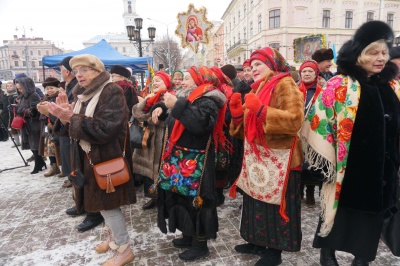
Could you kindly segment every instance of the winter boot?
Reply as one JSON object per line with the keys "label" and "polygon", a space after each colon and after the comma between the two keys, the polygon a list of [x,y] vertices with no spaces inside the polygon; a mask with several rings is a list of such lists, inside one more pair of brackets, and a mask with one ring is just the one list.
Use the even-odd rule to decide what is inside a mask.
{"label": "winter boot", "polygon": [[131,262],[134,260],[134,255],[129,243],[119,246],[114,243],[116,242],[110,242],[109,247],[114,251],[114,255],[101,266],[122,266]]}
{"label": "winter boot", "polygon": [[177,248],[188,248],[192,247],[192,237],[190,236],[182,235],[182,238],[173,239],[172,242],[173,246]]}
{"label": "winter boot", "polygon": [[352,262],[351,266],[368,266],[369,264],[369,262],[361,258],[357,257],[355,257]]}
{"label": "winter boot", "polygon": [[339,266],[335,256],[335,250],[327,248],[321,248],[320,253],[320,262],[322,266]]}
{"label": "winter boot", "polygon": [[255,266],[276,266],[281,264],[282,263],[282,259],[281,256],[282,250],[275,249],[271,248],[268,248],[264,255],[263,255],[261,259],[256,262]]}
{"label": "winter boot", "polygon": [[43,170],[43,168],[44,166],[46,170],[47,168],[47,167],[42,157],[43,156],[38,155],[38,151],[36,150],[32,150],[34,158],[35,163],[34,170],[30,173],[33,174],[37,174],[38,172]]}
{"label": "winter boot", "polygon": [[186,261],[191,261],[202,258],[207,257],[209,254],[209,250],[207,244],[207,239],[204,237],[201,238],[197,237],[193,237],[192,240],[192,247],[191,247],[187,250],[183,252],[178,255],[181,260]]}
{"label": "winter boot", "polygon": [[107,252],[110,248],[110,242],[113,242],[114,240],[111,230],[106,224],[103,229],[103,233],[105,237],[105,240],[101,243],[96,246],[95,251],[98,253],[103,253]]}
{"label": "winter boot", "polygon": [[1,141],[8,141],[9,137],[8,130],[5,128],[0,128],[0,129],[2,132],[2,137]]}
{"label": "winter boot", "polygon": [[315,200],[314,196],[315,186],[313,185],[307,185],[306,188],[306,204],[309,205],[315,205]]}
{"label": "winter boot", "polygon": [[224,201],[225,201],[225,197],[223,193],[223,188],[217,188],[215,189],[216,193],[216,207],[218,207],[222,205],[223,205]]}
{"label": "winter boot", "polygon": [[260,255],[259,256],[263,255],[267,251],[266,247],[262,246],[259,246],[251,243],[248,243],[244,244],[237,245],[233,248],[239,253],[248,254]]}
{"label": "winter boot", "polygon": [[17,146],[21,146],[20,139],[20,138],[19,134],[13,134],[13,136],[16,146],[13,144],[12,148],[15,148]]}
{"label": "winter boot", "polygon": [[49,177],[60,173],[60,170],[56,163],[54,163],[50,165],[50,168],[48,172],[44,174],[45,177]]}

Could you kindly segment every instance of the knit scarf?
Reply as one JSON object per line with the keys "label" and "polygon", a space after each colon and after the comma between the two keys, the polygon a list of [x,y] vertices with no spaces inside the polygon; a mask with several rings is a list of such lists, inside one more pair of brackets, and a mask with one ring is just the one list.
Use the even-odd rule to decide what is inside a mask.
{"label": "knit scarf", "polygon": [[[111,81],[107,81],[101,85],[98,90],[95,91],[90,94],[86,95],[81,94],[77,96],[77,100],[73,111],[74,114],[79,114],[84,102],[90,101],[89,102],[85,111],[85,116],[89,117],[93,117],[94,112],[96,107],[101,93],[105,86],[109,83],[111,83]],[[87,153],[89,153],[91,149],[91,144],[88,142],[84,140],[80,140],[79,143],[83,150]]]}
{"label": "knit scarf", "polygon": [[161,100],[161,97],[168,91],[165,89],[160,89],[155,95],[151,97],[146,100],[146,103],[143,109],[144,112],[146,112],[150,110],[152,106]]}
{"label": "knit scarf", "polygon": [[[261,116],[261,110],[258,115],[251,112],[248,112],[245,122],[245,135],[248,142],[258,158],[260,159],[259,151],[256,144],[257,142],[261,144],[264,148],[268,150],[268,147],[266,142],[262,125],[265,121],[265,117]],[[272,94],[276,86],[282,78],[290,76],[290,73],[277,73],[271,78],[272,73],[266,76],[265,79],[255,82],[251,86],[253,90],[260,100],[265,107],[269,106],[271,99]]]}

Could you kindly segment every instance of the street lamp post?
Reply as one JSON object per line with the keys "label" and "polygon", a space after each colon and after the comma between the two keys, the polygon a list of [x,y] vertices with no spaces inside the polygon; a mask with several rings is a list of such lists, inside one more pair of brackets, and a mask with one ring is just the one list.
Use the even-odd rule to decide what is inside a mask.
{"label": "street lamp post", "polygon": [[[138,51],[140,57],[143,57],[143,50],[142,43],[146,43],[146,42],[150,44],[154,41],[156,29],[155,27],[148,27],[148,32],[149,40],[142,40],[141,36],[141,32],[143,20],[142,18],[134,18],[135,26],[131,25],[126,26],[127,30],[127,34],[129,38],[130,42],[137,46]],[[144,83],[143,72],[140,73],[141,77],[141,81],[142,89],[144,88]]]}
{"label": "street lamp post", "polygon": [[175,22],[166,23],[162,22],[149,18],[146,19],[157,22],[162,24],[166,26],[167,28],[167,36],[168,42],[167,42],[168,58],[167,56],[168,64],[168,71],[171,76],[171,58],[170,43],[168,27],[171,24],[176,22],[174,21]]}

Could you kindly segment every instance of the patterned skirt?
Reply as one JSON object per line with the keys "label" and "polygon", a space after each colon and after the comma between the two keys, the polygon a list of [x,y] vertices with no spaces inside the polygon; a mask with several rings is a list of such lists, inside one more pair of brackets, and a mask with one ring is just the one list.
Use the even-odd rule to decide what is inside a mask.
{"label": "patterned skirt", "polygon": [[280,216],[279,211],[280,206],[267,203],[254,199],[243,192],[243,200],[240,230],[241,237],[248,242],[253,244],[282,250],[292,252],[300,251],[302,238],[301,225],[301,211],[300,182],[301,178],[300,171],[291,171],[289,177],[286,195],[286,211],[289,221],[287,222]]}

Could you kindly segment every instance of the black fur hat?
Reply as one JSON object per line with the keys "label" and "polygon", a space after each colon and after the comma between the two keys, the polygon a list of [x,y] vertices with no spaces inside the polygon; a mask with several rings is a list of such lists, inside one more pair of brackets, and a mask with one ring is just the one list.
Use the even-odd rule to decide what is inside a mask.
{"label": "black fur hat", "polygon": [[382,21],[375,20],[373,21],[369,21],[361,25],[357,30],[353,37],[342,46],[338,53],[337,64],[339,68],[348,64],[355,65],[359,56],[364,49],[366,47],[373,42],[383,39],[386,43],[389,49],[393,46],[394,34],[390,26],[386,23]]}
{"label": "black fur hat", "polygon": [[124,77],[128,79],[132,76],[131,75],[130,71],[126,68],[122,66],[118,65],[115,65],[111,68],[110,73],[112,74],[114,73]]}
{"label": "black fur hat", "polygon": [[46,88],[48,86],[59,87],[60,82],[57,78],[51,77],[47,77],[43,83],[42,84],[43,88]]}
{"label": "black fur hat", "polygon": [[237,76],[237,72],[236,68],[232,65],[230,64],[226,64],[228,65],[225,65],[220,68],[225,75],[229,77],[229,79],[233,80]]}
{"label": "black fur hat", "polygon": [[333,51],[333,50],[329,48],[327,49],[323,48],[314,52],[313,56],[312,54],[312,59],[319,63],[326,60],[332,60],[334,58]]}

